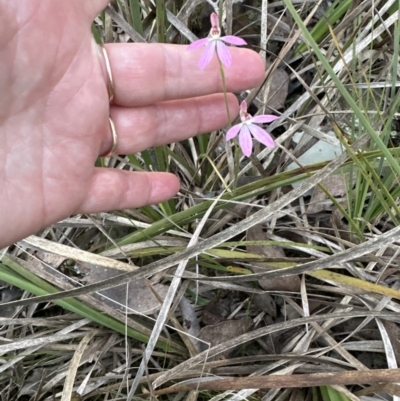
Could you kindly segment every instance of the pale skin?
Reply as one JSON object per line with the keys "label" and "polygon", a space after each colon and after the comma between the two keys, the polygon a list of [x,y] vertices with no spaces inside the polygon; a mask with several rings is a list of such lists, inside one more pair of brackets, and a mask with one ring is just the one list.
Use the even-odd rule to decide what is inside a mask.
{"label": "pale skin", "polygon": [[[179,179],[170,173],[141,173],[94,167],[96,159],[109,151],[112,145],[112,136],[108,121],[109,115],[114,120],[119,140],[117,152],[122,155],[136,153],[153,146],[163,145],[186,139],[200,133],[210,132],[227,125],[227,117],[218,65],[215,58],[203,71],[197,66],[202,50],[186,51],[187,46],[152,44],[109,44],[105,46],[109,57],[115,85],[115,99],[110,106],[107,90],[107,76],[102,55],[92,38],[90,27],[95,16],[109,3],[105,0],[0,0],[0,249],[71,215],[138,207],[161,202],[174,196],[179,191]],[[227,91],[235,92],[254,87],[261,82],[264,71],[263,61],[254,51],[241,48],[231,48],[233,61],[231,68],[225,68]],[[228,99],[231,116],[236,116],[239,110],[236,98],[230,93]]]}

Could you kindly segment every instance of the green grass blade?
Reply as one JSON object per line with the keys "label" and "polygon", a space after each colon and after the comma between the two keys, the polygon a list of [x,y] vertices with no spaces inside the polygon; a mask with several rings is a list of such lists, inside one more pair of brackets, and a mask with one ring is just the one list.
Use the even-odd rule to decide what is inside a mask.
{"label": "green grass blade", "polygon": [[[328,34],[329,30],[328,25],[334,25],[347,11],[353,2],[352,0],[336,0],[329,8],[326,13],[324,17],[320,19],[312,29],[310,33],[315,42],[318,43]],[[296,50],[296,54],[300,54],[307,51],[307,47],[306,43],[301,43]]]}
{"label": "green grass blade", "polygon": [[380,149],[382,153],[396,173],[400,176],[400,166],[397,160],[393,158],[393,157],[379,136],[375,131],[370,122],[366,117],[364,112],[359,108],[356,102],[347,90],[319,48],[318,44],[314,40],[310,33],[304,25],[299,15],[295,9],[291,1],[287,0],[284,0],[284,2],[298,26],[324,68],[327,72],[338,90],[351,109],[352,109],[364,128],[369,134],[373,140],[375,145]]}
{"label": "green grass blade", "polygon": [[156,0],[156,12],[157,34],[157,39],[158,43],[165,43],[166,41],[166,17],[165,0]]}
{"label": "green grass blade", "polygon": [[[59,292],[58,289],[44,280],[36,276],[22,266],[5,255],[0,263],[0,280],[36,295],[47,295]],[[129,337],[142,342],[148,342],[148,336],[128,326],[113,318],[86,305],[80,301],[75,299],[55,300],[54,303],[70,311],[118,332],[123,335],[127,333]],[[169,343],[164,341],[159,341],[158,345],[161,349],[168,350],[173,349],[173,343]]]}
{"label": "green grass blade", "polygon": [[139,0],[129,0],[130,12],[131,19],[133,27],[142,37],[144,33],[144,32],[141,15],[142,10],[141,7]]}

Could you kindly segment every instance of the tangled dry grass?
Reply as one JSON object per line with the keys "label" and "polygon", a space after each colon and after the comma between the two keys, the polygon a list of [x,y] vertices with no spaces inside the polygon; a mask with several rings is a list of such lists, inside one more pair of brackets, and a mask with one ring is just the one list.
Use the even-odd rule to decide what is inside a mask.
{"label": "tangled dry grass", "polygon": [[[220,8],[212,0],[158,1],[121,0],[108,6],[92,25],[96,39],[103,42],[162,42],[185,44],[209,33],[208,15],[213,11],[222,12],[224,31],[244,37],[266,60],[265,81],[261,87],[237,95],[252,105],[254,113],[272,112],[282,116],[269,127],[278,144],[273,150],[259,147],[251,159],[243,158],[235,147],[223,141],[223,130],[146,152],[102,160],[110,168],[162,170],[166,166],[181,178],[182,188],[177,198],[153,207],[69,218],[3,251],[0,266],[1,293],[0,400],[131,400],[135,399],[202,400],[400,400],[400,336],[399,215],[399,62],[400,14],[398,1],[328,1],[224,2]],[[326,151],[334,152],[322,159],[315,155]]]}

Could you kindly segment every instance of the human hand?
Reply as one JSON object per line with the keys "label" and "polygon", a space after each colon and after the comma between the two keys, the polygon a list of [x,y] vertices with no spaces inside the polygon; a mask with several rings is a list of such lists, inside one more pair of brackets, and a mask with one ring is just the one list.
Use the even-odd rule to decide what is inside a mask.
{"label": "human hand", "polygon": [[[136,207],[161,202],[174,196],[179,188],[179,181],[173,174],[152,172],[134,172],[94,167],[95,160],[112,148],[112,136],[108,120],[110,115],[116,126],[119,154],[132,154],[148,148],[182,140],[200,133],[213,131],[227,124],[227,119],[220,74],[216,58],[203,72],[197,68],[199,53],[186,51],[187,46],[152,44],[110,44],[105,46],[109,57],[115,86],[115,99],[110,107],[107,90],[107,77],[102,54],[92,38],[90,27],[94,17],[108,4],[107,0],[20,0],[16,1],[0,0],[0,178],[0,248],[20,239],[70,215]],[[253,87],[260,83],[264,72],[263,60],[255,53],[247,49],[231,48],[233,63],[225,72],[228,91],[239,91]],[[234,96],[229,94],[228,99],[231,116],[237,116],[239,106]]]}

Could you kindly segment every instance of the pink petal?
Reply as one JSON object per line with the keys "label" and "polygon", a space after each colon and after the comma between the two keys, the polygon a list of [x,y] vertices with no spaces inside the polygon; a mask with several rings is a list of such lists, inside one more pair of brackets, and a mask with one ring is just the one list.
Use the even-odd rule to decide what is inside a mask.
{"label": "pink petal", "polygon": [[239,144],[241,148],[244,155],[248,157],[251,155],[252,149],[252,138],[249,130],[246,124],[244,124],[240,132],[239,137]]}
{"label": "pink petal", "polygon": [[210,16],[211,25],[214,29],[215,28],[219,29],[219,19],[217,14],[216,13],[212,13]]}
{"label": "pink petal", "polygon": [[265,131],[265,130],[254,124],[250,124],[248,127],[251,133],[254,137],[257,140],[261,143],[270,148],[272,148],[275,146],[274,141],[270,135],[270,134]]}
{"label": "pink petal", "polygon": [[216,45],[214,39],[207,44],[199,60],[198,64],[200,69],[204,69],[210,62],[214,54]]}
{"label": "pink petal", "polygon": [[228,35],[229,36],[224,36],[220,38],[222,40],[227,43],[238,46],[245,45],[248,43],[241,38],[236,36]]}
{"label": "pink petal", "polygon": [[190,44],[187,48],[187,50],[193,50],[203,46],[204,45],[206,45],[209,41],[209,39],[208,38],[205,38],[197,40]]}
{"label": "pink petal", "polygon": [[238,124],[232,127],[227,131],[226,138],[227,141],[232,139],[237,136],[237,135],[241,129],[242,128],[242,124]]}
{"label": "pink petal", "polygon": [[217,40],[216,43],[218,56],[220,60],[226,67],[230,67],[232,63],[232,58],[227,46],[220,40]]}
{"label": "pink petal", "polygon": [[252,122],[259,123],[269,123],[279,118],[279,116],[269,115],[257,115],[259,116],[255,116],[252,118]]}
{"label": "pink petal", "polygon": [[247,113],[247,102],[244,100],[243,100],[240,105],[240,112],[243,113]]}

